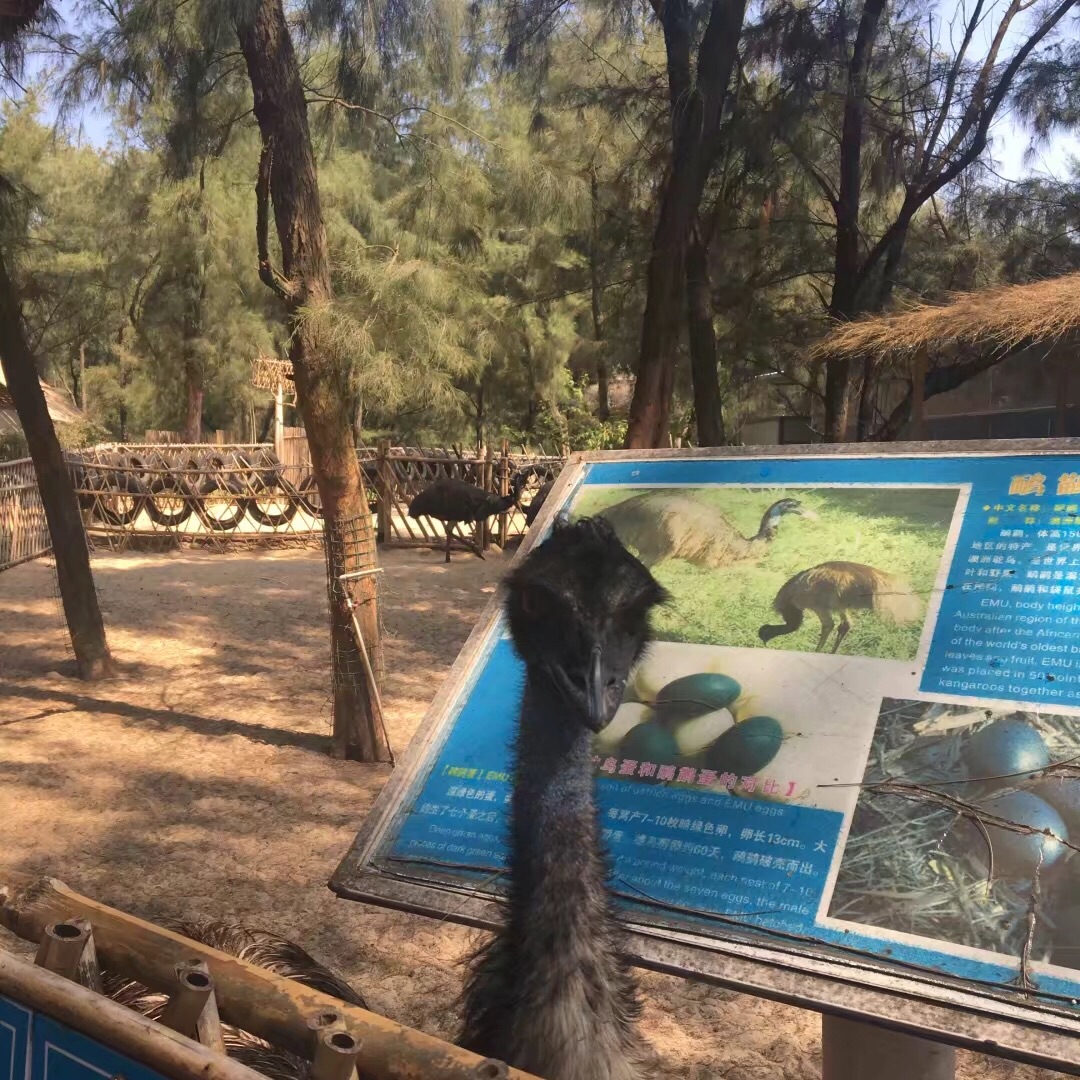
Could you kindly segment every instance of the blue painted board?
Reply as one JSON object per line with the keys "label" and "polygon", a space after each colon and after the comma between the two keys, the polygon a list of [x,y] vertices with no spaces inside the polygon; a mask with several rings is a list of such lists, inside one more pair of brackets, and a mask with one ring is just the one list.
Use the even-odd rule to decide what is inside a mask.
{"label": "blue painted board", "polygon": [[39,1012],[0,995],[0,1080],[111,1080],[117,1076],[127,1080],[164,1080],[161,1074]]}
{"label": "blue painted board", "polygon": [[27,1008],[0,995],[0,1080],[26,1080],[28,1069],[32,1012]]}
{"label": "blue painted board", "polygon": [[[948,903],[949,888],[973,880],[980,842],[963,842],[955,820],[929,813],[915,825],[900,811],[893,831],[864,786],[916,760],[923,771],[903,775],[975,800],[988,794],[964,769],[965,744],[981,728],[1011,714],[1040,734],[1051,762],[1080,758],[1080,457],[1062,454],[936,454],[632,459],[587,463],[559,509],[568,514],[618,513],[618,505],[645,493],[686,497],[695,505],[686,517],[749,541],[776,502],[793,499],[811,513],[781,517],[772,536],[705,567],[668,535],[669,555],[652,568],[676,600],[657,620],[657,641],[611,730],[598,736],[594,763],[603,833],[613,863],[612,886],[632,920],[722,937],[734,927],[778,941],[825,945],[997,987],[1016,985],[1027,910],[1024,874],[999,859],[991,889],[968,888],[968,908]],[[447,881],[489,888],[505,867],[511,749],[524,672],[500,619],[441,717],[414,782],[385,794],[395,801],[388,824],[363,844],[369,864],[419,884]],[[817,609],[805,607],[800,629],[762,642],[759,628],[784,623],[780,591],[787,581],[826,562],[863,565],[885,575],[875,603],[850,604],[851,633],[835,651],[817,651]],[[1080,885],[1080,853],[1063,860],[1041,882],[1040,928],[1027,974],[1047,1001],[1080,1012],[1080,978],[1062,922]],[[741,696],[692,730],[666,718],[656,701],[659,689],[677,677],[702,673],[735,678]],[[909,843],[926,885],[864,877],[870,839],[878,833],[897,850]],[[751,765],[718,736],[764,714],[779,722],[784,738],[775,753]],[[665,725],[682,739],[676,754],[666,739],[628,735],[643,723]],[[619,535],[634,551],[649,547],[624,516]],[[1060,839],[1080,847],[1080,812]]]}

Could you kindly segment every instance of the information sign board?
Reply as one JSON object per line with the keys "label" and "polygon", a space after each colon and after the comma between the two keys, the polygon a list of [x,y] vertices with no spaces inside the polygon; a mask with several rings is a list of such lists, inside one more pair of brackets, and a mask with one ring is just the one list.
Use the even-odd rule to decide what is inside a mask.
{"label": "information sign board", "polygon": [[[654,621],[657,638],[611,725],[596,737],[594,760],[603,833],[613,861],[613,881],[639,961],[836,1013],[858,1016],[1080,1073],[1080,717],[1080,444],[1042,441],[1036,444],[909,444],[890,448],[783,448],[581,455],[569,463],[525,546],[540,541],[556,515],[603,514],[673,596]],[[524,674],[495,601],[474,633],[412,748],[330,884],[340,895],[489,926],[497,920],[509,797],[509,752]]]}

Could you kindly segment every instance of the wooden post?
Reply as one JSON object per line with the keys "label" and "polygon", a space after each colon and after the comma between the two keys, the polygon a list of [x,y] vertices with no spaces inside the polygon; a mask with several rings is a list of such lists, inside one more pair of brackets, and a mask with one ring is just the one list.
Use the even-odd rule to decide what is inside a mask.
{"label": "wooden post", "polygon": [[[498,475],[500,495],[504,497],[510,493],[510,470],[509,443],[508,439],[503,439],[502,443]],[[498,542],[500,549],[505,550],[508,541],[509,513],[504,511],[498,516]]]}
{"label": "wooden post", "polygon": [[[482,467],[482,481],[481,485],[485,491],[490,492],[494,491],[494,478],[493,455],[493,449],[489,444],[484,452],[484,459]],[[491,534],[490,519],[485,519],[480,523],[481,531],[480,537],[482,546],[480,550],[485,551],[490,548]]]}
{"label": "wooden post", "polygon": [[376,480],[378,500],[377,519],[377,543],[387,544],[391,537],[392,522],[391,522],[394,505],[394,485],[389,458],[389,439],[383,438],[378,440],[376,460]]}
{"label": "wooden post", "polygon": [[98,993],[103,993],[103,985],[90,923],[80,916],[66,921],[52,924],[45,928],[35,960],[37,965]]}
{"label": "wooden post", "polygon": [[1065,437],[1067,429],[1067,414],[1069,391],[1069,363],[1063,352],[1059,350],[1056,359],[1056,389],[1054,435],[1058,437]]}
{"label": "wooden post", "polygon": [[186,961],[176,965],[174,969],[178,983],[176,989],[171,993],[161,1018],[162,1024],[221,1053],[225,1052],[213,983],[207,963],[201,961]]}
{"label": "wooden post", "polygon": [[284,389],[283,382],[279,381],[276,386],[275,393],[274,434],[274,444],[275,452],[280,460],[283,453],[284,431]]}
{"label": "wooden post", "polygon": [[[478,448],[472,472],[472,480],[477,487],[485,488],[484,478],[483,447]],[[484,544],[485,521],[473,522],[472,535],[472,541],[477,552],[482,552]]]}
{"label": "wooden post", "polygon": [[919,442],[925,438],[924,404],[925,398],[925,381],[927,370],[927,352],[925,347],[920,347],[913,358],[912,377],[912,400],[911,413],[912,439]]}
{"label": "wooden post", "polygon": [[865,1080],[869,1077],[879,1080],[952,1080],[955,1076],[955,1051],[951,1047],[855,1021],[822,1015],[822,1080]]}
{"label": "wooden post", "polygon": [[320,1032],[316,1043],[312,1073],[314,1080],[348,1080],[355,1075],[355,1063],[361,1048],[360,1042],[341,1027],[337,1029],[330,1028]]}

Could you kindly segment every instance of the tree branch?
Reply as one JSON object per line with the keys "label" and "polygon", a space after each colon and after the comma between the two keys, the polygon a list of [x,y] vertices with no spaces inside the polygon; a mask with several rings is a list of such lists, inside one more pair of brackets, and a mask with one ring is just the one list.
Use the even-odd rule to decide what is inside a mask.
{"label": "tree branch", "polygon": [[256,188],[257,210],[257,242],[259,266],[259,277],[274,293],[287,303],[293,301],[296,295],[294,286],[273,267],[270,260],[268,241],[270,191],[270,181],[272,168],[273,142],[272,138],[265,142],[261,151]]}

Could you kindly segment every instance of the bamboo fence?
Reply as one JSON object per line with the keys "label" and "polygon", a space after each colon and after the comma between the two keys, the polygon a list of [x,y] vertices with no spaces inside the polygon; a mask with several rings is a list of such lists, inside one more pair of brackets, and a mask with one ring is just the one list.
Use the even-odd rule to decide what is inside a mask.
{"label": "bamboo fence", "polygon": [[[291,434],[282,442],[286,453],[280,458],[268,444],[212,443],[107,444],[67,455],[87,530],[92,540],[119,549],[152,541],[221,547],[237,544],[280,546],[322,543],[321,504],[305,442]],[[379,541],[386,546],[443,546],[444,526],[427,518],[409,519],[408,506],[414,496],[441,477],[457,477],[495,494],[507,494],[515,471],[530,469],[520,505],[526,506],[545,481],[557,476],[565,457],[532,452],[511,453],[508,445],[473,456],[456,449],[380,445],[357,450]],[[0,464],[0,570],[50,552],[49,538],[31,461]],[[527,532],[524,511],[515,507],[493,520],[475,525],[471,541],[484,551],[494,540],[501,548]]]}
{"label": "bamboo fence", "polygon": [[45,555],[51,551],[51,541],[31,459],[21,459],[0,464],[0,571]]}

